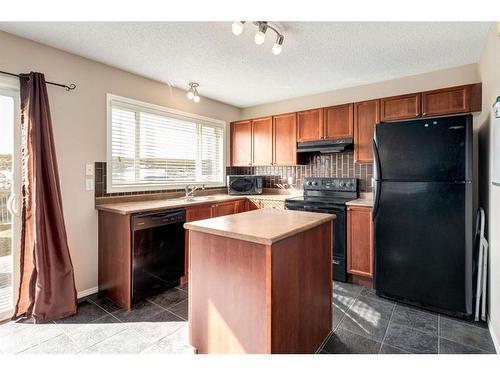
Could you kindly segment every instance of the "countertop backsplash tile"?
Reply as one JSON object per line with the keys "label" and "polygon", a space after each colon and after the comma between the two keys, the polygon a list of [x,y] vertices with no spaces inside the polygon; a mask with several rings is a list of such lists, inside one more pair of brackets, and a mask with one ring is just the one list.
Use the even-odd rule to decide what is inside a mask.
{"label": "countertop backsplash tile", "polygon": [[261,175],[265,177],[265,188],[286,188],[295,187],[301,190],[304,177],[325,177],[348,178],[355,178],[359,179],[359,188],[360,192],[372,192],[371,181],[373,174],[373,164],[355,164],[352,150],[347,152],[327,154],[310,154],[305,165],[287,166],[260,166],[238,167],[226,167],[227,174],[236,175]]}

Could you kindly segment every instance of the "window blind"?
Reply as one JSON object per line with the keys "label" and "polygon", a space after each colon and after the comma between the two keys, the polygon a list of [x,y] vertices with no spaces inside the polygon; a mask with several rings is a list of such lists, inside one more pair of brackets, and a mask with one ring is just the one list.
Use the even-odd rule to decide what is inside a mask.
{"label": "window blind", "polygon": [[158,189],[184,185],[188,183],[202,183],[210,185],[224,185],[223,169],[224,165],[224,125],[161,111],[111,100],[111,181],[113,189],[128,188],[154,188]]}

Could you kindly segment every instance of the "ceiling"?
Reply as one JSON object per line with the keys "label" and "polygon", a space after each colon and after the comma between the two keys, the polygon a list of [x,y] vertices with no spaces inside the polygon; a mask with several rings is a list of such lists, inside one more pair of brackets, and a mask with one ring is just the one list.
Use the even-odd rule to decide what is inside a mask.
{"label": "ceiling", "polygon": [[403,22],[399,23],[381,22],[286,22],[276,23],[285,36],[282,54],[275,56],[271,50],[275,37],[269,30],[265,43],[258,47],[253,40],[256,29],[247,23],[241,36],[232,35],[230,22],[89,22],[85,23],[23,22],[0,22],[0,30],[5,31],[187,90],[189,80],[198,82],[200,95],[240,107],[245,107],[343,88],[463,65],[478,62],[490,23],[484,22]]}

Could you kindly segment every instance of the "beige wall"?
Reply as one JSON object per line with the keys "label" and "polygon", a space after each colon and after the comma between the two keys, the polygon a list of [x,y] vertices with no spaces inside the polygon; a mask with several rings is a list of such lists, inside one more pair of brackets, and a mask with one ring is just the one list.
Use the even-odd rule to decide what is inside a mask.
{"label": "beige wall", "polygon": [[366,100],[414,92],[424,91],[439,88],[471,83],[475,83],[480,81],[477,69],[477,64],[472,64],[454,68],[391,80],[360,86],[332,91],[273,103],[255,106],[242,109],[241,114],[241,119],[252,118],[269,115],[289,112],[333,105]]}
{"label": "beige wall", "polygon": [[61,88],[49,85],[48,87],[61,184],[64,212],[70,249],[75,271],[77,291],[83,291],[97,286],[97,215],[94,209],[94,191],[85,191],[85,162],[106,161],[106,92],[181,110],[229,122],[238,118],[241,109],[204,98],[197,104],[187,100],[185,92],[158,82],[125,72],[121,70],[5,33],[0,32],[0,70],[15,72],[39,71],[44,73],[47,80],[64,83],[74,83],[78,86],[75,91],[67,92]]}
{"label": "beige wall", "polygon": [[489,301],[490,329],[496,340],[497,350],[500,350],[499,344],[500,336],[500,212],[500,187],[491,184],[493,152],[492,137],[492,106],[497,96],[500,96],[500,37],[496,34],[500,32],[500,25],[494,25],[489,32],[485,46],[482,52],[478,68],[483,85],[483,111],[478,119],[479,128],[478,132],[480,161],[479,175],[480,179],[480,203],[487,210],[488,232],[488,238],[490,250]]}

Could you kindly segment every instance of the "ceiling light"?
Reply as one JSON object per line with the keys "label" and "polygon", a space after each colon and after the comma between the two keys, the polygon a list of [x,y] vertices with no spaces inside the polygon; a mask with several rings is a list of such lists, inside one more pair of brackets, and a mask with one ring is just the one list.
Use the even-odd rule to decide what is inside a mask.
{"label": "ceiling light", "polygon": [[[272,48],[273,54],[277,55],[281,53],[284,40],[284,36],[278,29],[278,28],[272,25],[267,21],[252,21],[251,24],[255,25],[258,29],[255,35],[254,40],[257,45],[262,45],[265,41],[267,29],[271,29],[276,35],[276,41]],[[232,25],[232,30],[233,34],[238,35],[242,33],[244,25],[246,21],[235,21]]]}
{"label": "ceiling light", "polygon": [[232,25],[232,31],[234,35],[239,35],[242,33],[245,21],[234,21]]}
{"label": "ceiling light", "polygon": [[257,33],[255,35],[254,40],[257,45],[260,45],[264,43],[265,41],[265,34],[267,30],[267,24],[264,22],[259,22],[258,25],[259,29]]}
{"label": "ceiling light", "polygon": [[189,89],[187,93],[187,98],[191,100],[194,100],[195,103],[198,103],[200,101],[200,97],[198,93],[197,88],[199,85],[198,83],[194,82],[189,82]]}
{"label": "ceiling light", "polygon": [[283,40],[284,42],[284,36],[282,35],[278,35],[276,41],[273,46],[272,49],[273,53],[276,55],[280,54],[282,50]]}

